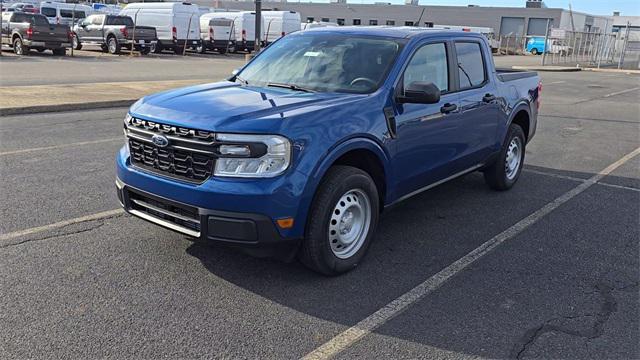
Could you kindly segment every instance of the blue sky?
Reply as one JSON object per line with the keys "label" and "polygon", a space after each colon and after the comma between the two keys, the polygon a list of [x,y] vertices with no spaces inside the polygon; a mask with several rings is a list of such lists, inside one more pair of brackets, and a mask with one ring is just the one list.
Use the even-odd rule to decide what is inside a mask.
{"label": "blue sky", "polygon": [[[561,8],[568,9],[568,4],[571,3],[573,10],[597,15],[610,15],[615,11],[620,11],[621,15],[634,16],[640,16],[640,0],[545,0],[546,7]],[[469,4],[484,6],[497,6],[524,7],[525,0],[420,0],[420,5],[458,5],[465,6]],[[348,2],[357,3],[372,3],[378,1],[396,3],[404,3],[404,0],[347,0]],[[310,0],[316,2],[328,2],[328,0]],[[305,2],[309,0],[299,0]],[[289,0],[294,2],[297,0]]]}

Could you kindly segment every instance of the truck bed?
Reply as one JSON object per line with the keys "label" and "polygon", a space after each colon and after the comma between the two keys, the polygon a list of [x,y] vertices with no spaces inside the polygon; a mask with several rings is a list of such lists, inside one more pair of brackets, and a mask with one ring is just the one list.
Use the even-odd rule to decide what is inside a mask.
{"label": "truck bed", "polygon": [[496,68],[496,75],[499,80],[503,82],[507,82],[525,78],[533,77],[537,77],[537,72],[533,71],[524,71],[506,68]]}

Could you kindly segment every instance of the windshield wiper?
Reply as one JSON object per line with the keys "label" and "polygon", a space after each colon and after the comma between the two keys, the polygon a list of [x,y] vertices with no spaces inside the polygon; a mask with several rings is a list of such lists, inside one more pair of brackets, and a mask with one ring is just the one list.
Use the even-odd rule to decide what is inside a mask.
{"label": "windshield wiper", "polygon": [[269,82],[268,84],[267,82],[267,87],[275,87],[284,88],[296,91],[307,92],[314,92],[316,91],[307,88],[301,87],[297,85],[293,84],[279,83],[273,82]]}
{"label": "windshield wiper", "polygon": [[248,81],[240,77],[241,76],[236,75],[234,79],[235,80],[239,81],[242,85],[248,85]]}

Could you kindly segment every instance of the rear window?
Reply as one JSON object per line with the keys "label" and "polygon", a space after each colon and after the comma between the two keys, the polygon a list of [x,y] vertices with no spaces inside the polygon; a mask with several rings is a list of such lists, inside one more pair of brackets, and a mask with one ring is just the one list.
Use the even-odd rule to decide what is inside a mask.
{"label": "rear window", "polygon": [[230,20],[223,20],[220,19],[216,20],[212,20],[211,23],[212,26],[231,26],[232,21]]}
{"label": "rear window", "polygon": [[26,16],[24,14],[14,13],[12,18],[11,21],[12,22],[18,23],[27,22]]}
{"label": "rear window", "polygon": [[69,18],[82,19],[86,17],[86,15],[84,11],[75,11],[75,17],[72,10],[62,9],[60,9],[60,16],[64,18]]}
{"label": "rear window", "polygon": [[123,25],[129,27],[133,27],[134,24],[132,18],[131,18],[127,16],[116,16],[114,17],[108,17],[107,20],[107,25]]}
{"label": "rear window", "polygon": [[48,17],[56,17],[56,11],[54,8],[42,7],[41,10],[41,14]]}
{"label": "rear window", "polygon": [[49,23],[45,16],[41,16],[35,15],[37,16],[33,16],[33,24],[39,26],[45,26],[49,25]]}
{"label": "rear window", "polygon": [[486,75],[480,43],[472,42],[456,42],[455,47],[457,56],[460,88],[461,89],[471,88],[480,85],[486,81]]}

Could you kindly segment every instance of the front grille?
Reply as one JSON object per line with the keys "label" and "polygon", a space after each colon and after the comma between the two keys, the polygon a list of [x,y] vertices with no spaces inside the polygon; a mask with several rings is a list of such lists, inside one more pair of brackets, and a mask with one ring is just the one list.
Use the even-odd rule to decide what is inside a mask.
{"label": "front grille", "polygon": [[127,188],[129,207],[129,211],[148,220],[171,228],[174,230],[196,237],[200,237],[201,226],[200,217],[197,208],[183,204],[176,203],[129,188]]}
{"label": "front grille", "polygon": [[[215,142],[215,135],[211,132],[167,125],[135,118],[128,118],[125,124],[125,133],[128,138],[132,164],[141,169],[164,176],[194,183],[201,183],[208,179],[212,174],[215,163],[215,154],[212,149]],[[154,142],[154,136],[164,138],[168,143],[161,147]]]}

